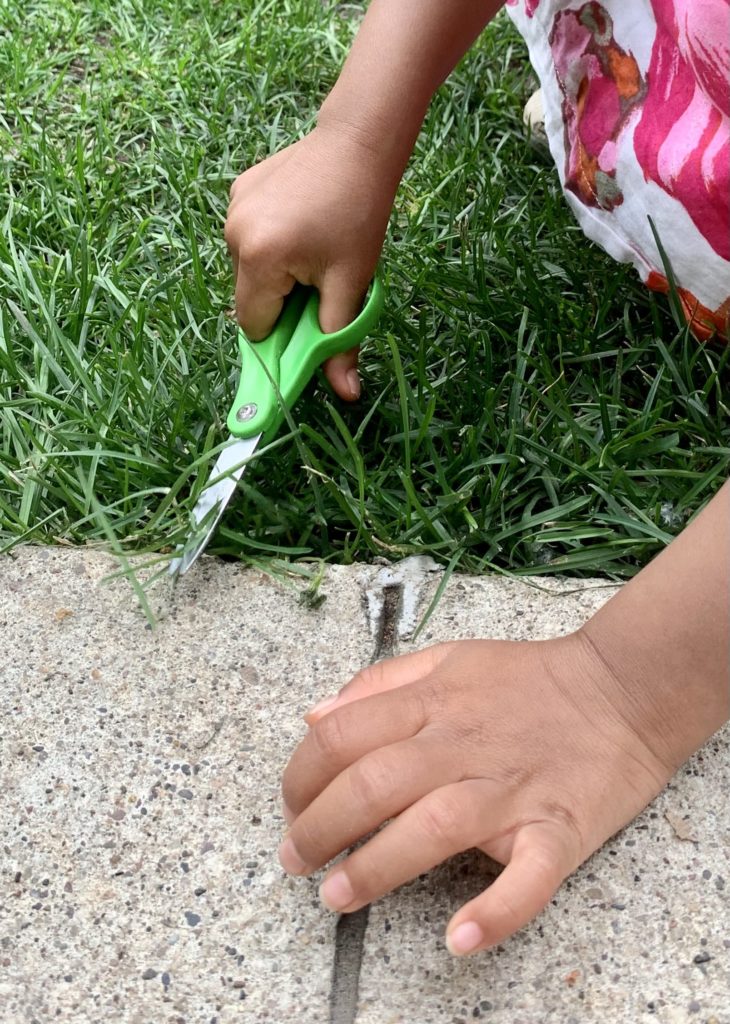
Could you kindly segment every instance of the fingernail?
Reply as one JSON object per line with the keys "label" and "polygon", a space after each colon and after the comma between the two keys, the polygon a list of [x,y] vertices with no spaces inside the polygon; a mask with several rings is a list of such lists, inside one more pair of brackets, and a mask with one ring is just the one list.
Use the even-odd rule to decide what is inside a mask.
{"label": "fingernail", "polygon": [[332,911],[342,911],[354,901],[354,893],[345,870],[338,870],[327,878],[320,887],[319,893],[321,901]]}
{"label": "fingernail", "polygon": [[479,925],[476,922],[470,921],[459,925],[450,933],[446,937],[446,943],[448,951],[453,955],[462,955],[470,953],[478,947],[484,940],[484,935]]}
{"label": "fingernail", "polygon": [[321,701],[314,706],[307,712],[305,717],[311,717],[319,714],[332,705],[338,700],[339,694],[326,698]]}
{"label": "fingernail", "polygon": [[286,837],[280,846],[278,852],[279,860],[281,865],[287,873],[298,875],[307,872],[307,866],[300,856],[291,838]]}
{"label": "fingernail", "polygon": [[287,825],[291,825],[295,819],[295,815],[287,805],[285,802],[282,806],[283,811],[283,815]]}
{"label": "fingernail", "polygon": [[352,397],[356,399],[360,397],[361,389],[360,379],[357,370],[351,369],[346,372],[346,377]]}

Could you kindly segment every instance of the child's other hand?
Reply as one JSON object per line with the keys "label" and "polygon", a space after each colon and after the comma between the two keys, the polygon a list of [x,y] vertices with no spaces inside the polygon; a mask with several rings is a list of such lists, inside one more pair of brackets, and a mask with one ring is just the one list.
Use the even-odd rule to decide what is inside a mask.
{"label": "child's other hand", "polygon": [[570,637],[542,642],[463,641],[448,643],[373,665],[357,675],[330,706],[315,708],[308,717],[311,728],[290,761],[283,779],[284,808],[292,825],[279,853],[283,867],[295,874],[310,874],[385,822],[385,827],[330,872],[322,886],[322,899],[331,909],[352,912],[460,851],[476,847],[507,867],[492,885],[453,915],[446,938],[452,952],[467,953],[496,944],[531,920],[546,905],[562,881],[657,794],[675,771],[652,740],[652,727],[642,720],[641,702],[611,674],[580,631]]}
{"label": "child's other hand", "polygon": [[[379,259],[397,182],[387,182],[378,167],[377,153],[346,131],[316,128],[310,135],[243,173],[233,182],[225,236],[233,261],[237,320],[252,340],[264,339],[274,325],[284,301],[296,282],[317,287],[321,294],[320,325],[328,334],[349,324],[358,313]],[[325,365],[325,373],[339,397],[354,401],[360,394],[356,349],[332,358]]]}

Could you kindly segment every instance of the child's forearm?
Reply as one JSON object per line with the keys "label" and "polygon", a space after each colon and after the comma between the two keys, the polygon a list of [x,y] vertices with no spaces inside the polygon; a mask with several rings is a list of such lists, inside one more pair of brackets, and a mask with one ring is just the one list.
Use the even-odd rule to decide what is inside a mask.
{"label": "child's forearm", "polygon": [[730,710],[730,482],[726,483],[712,501],[672,544],[598,612],[581,631],[593,651],[610,670],[624,694],[624,702],[656,754],[674,770],[729,718]]}
{"label": "child's forearm", "polygon": [[339,79],[321,110],[319,123],[321,127],[335,126],[351,132],[369,148],[377,152],[383,170],[397,182],[401,177],[433,94],[501,5],[503,0],[372,0]]}

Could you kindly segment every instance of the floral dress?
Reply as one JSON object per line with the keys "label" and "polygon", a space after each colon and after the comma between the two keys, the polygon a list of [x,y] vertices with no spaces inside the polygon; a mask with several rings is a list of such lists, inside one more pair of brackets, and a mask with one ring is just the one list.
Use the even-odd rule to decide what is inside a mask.
{"label": "floral dress", "polygon": [[545,128],[565,193],[585,233],[619,261],[633,263],[645,283],[654,290],[668,291],[668,277],[673,275],[685,313],[697,337],[727,336],[730,313],[730,0],[507,0],[507,9],[525,39],[543,91]]}

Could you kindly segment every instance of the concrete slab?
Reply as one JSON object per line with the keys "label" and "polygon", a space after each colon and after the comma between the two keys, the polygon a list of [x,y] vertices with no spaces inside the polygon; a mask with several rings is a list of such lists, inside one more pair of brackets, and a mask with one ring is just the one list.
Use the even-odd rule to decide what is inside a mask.
{"label": "concrete slab", "polygon": [[326,1021],[335,919],[320,908],[315,882],[287,879],[274,856],[283,830],[279,798],[280,775],[302,731],[301,712],[371,658],[372,640],[351,574],[334,569],[327,578],[328,599],[319,612],[299,606],[296,592],[256,572],[242,573],[208,559],[181,584],[174,608],[154,633],[148,627],[127,582],[102,583],[117,564],[103,555],[57,549],[26,549],[0,560],[0,629],[3,651],[0,718],[0,841],[3,896],[0,909],[0,1020],[5,1024],[33,1021],[217,1024],[246,1021]]}
{"label": "concrete slab", "polygon": [[[316,881],[288,880],[274,856],[283,827],[279,811],[279,779],[288,755],[303,732],[301,713],[391,643],[408,650],[414,600],[423,608],[439,582],[422,564],[404,574],[376,567],[329,568],[321,590],[328,598],[316,611],[299,604],[297,591],[261,574],[207,559],[182,584],[158,629],[150,631],[126,581],[103,582],[116,563],[93,551],[26,548],[0,559],[0,853],[0,1022],[160,1024],[222,1024],[264,1021],[344,1024],[329,1000],[337,921],[317,904]],[[576,875],[541,919],[502,949],[472,961],[453,962],[443,946],[443,928],[452,910],[485,883],[485,863],[467,855],[371,908],[361,969],[357,948],[348,967],[361,992],[348,1024],[443,1024],[477,1018],[498,1022],[730,1022],[729,821],[730,751],[726,733],[693,760],[658,801]],[[544,592],[518,581],[453,579],[418,645],[455,635],[544,636],[569,630],[612,592],[566,581],[538,581]],[[379,630],[377,618],[391,604],[377,592],[411,587],[401,629]],[[678,838],[664,814],[668,810],[679,833],[689,828],[693,841]]]}

